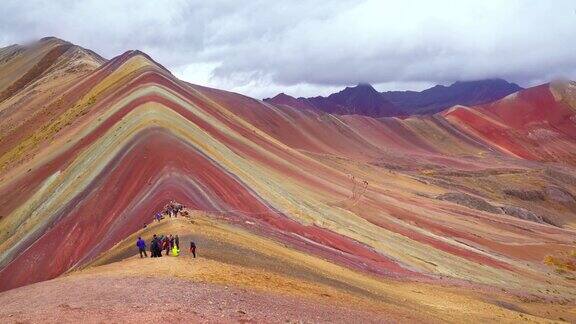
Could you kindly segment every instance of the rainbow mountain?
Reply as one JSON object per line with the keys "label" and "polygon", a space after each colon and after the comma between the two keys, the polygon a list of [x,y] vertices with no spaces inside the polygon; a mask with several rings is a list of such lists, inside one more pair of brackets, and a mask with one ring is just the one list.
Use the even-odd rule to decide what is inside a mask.
{"label": "rainbow mountain", "polygon": [[[129,51],[109,61],[88,50],[53,37],[28,46],[15,45],[0,49],[0,292],[0,302],[41,293],[42,289],[57,289],[71,282],[82,282],[135,266],[133,242],[136,234],[149,238],[159,225],[195,237],[213,268],[238,267],[233,273],[259,271],[279,281],[277,288],[260,281],[242,281],[239,275],[211,276],[208,270],[202,280],[219,287],[241,287],[274,296],[258,299],[254,305],[286,294],[300,296],[318,305],[338,304],[337,296],[354,301],[347,311],[358,308],[358,317],[372,320],[431,321],[494,320],[576,320],[575,304],[576,212],[576,83],[554,82],[518,91],[495,102],[472,107],[456,106],[430,116],[377,118],[355,115],[336,115],[257,100],[234,93],[191,84],[176,78],[171,72],[141,51]],[[143,229],[170,199],[184,204],[193,216]],[[129,274],[136,277],[157,266],[147,259],[143,271]],[[255,315],[255,320],[276,320]]]}

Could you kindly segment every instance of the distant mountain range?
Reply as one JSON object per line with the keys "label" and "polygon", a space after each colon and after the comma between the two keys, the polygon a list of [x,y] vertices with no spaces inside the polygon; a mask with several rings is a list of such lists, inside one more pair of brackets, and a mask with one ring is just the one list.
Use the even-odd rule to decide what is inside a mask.
{"label": "distant mountain range", "polygon": [[515,83],[511,83],[501,79],[487,79],[487,80],[456,82],[449,86],[438,85],[420,92],[414,91],[393,91],[383,92],[382,95],[399,109],[409,114],[430,114],[438,112],[455,105],[473,106],[492,102],[523,89]]}
{"label": "distant mountain range", "polygon": [[272,98],[263,99],[264,101],[274,104],[291,106],[297,108],[313,109],[335,114],[344,115],[358,114],[374,117],[433,114],[439,112],[455,105],[473,106],[492,102],[523,89],[516,84],[500,79],[489,79],[474,81],[456,82],[449,86],[438,85],[422,91],[395,91],[379,92],[368,84],[360,84],[354,87],[347,87],[343,90],[325,97],[320,96],[307,98],[295,98],[282,93]]}

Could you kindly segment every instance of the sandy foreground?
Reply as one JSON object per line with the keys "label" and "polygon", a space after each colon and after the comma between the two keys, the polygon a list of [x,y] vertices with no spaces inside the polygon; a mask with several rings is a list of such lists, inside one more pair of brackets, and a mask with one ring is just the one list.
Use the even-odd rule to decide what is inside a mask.
{"label": "sandy foreground", "polygon": [[340,322],[354,319],[363,322],[385,322],[399,317],[393,315],[367,310],[360,310],[325,301],[259,292],[219,285],[189,282],[178,278],[129,277],[99,276],[57,280],[41,285],[34,285],[9,292],[0,298],[4,306],[0,313],[3,322],[43,322],[47,323],[68,322],[112,322],[116,323],[152,320],[223,322]]}
{"label": "sandy foreground", "polygon": [[[136,322],[144,320],[168,320],[178,322],[355,322],[360,323],[381,322],[513,322],[527,320],[533,322],[576,321],[576,310],[568,304],[553,300],[531,299],[511,293],[479,287],[455,285],[450,283],[404,282],[361,274],[316,258],[311,258],[271,241],[248,239],[249,233],[227,231],[226,226],[198,216],[193,223],[184,219],[166,221],[138,232],[82,269],[78,269],[58,278],[11,290],[0,294],[0,321],[9,323],[26,322],[41,323],[52,322]],[[184,249],[179,257],[139,258],[132,244],[136,235],[147,237],[153,233],[180,233],[183,248],[192,238],[200,243],[196,260]],[[253,247],[242,245],[247,241]]]}

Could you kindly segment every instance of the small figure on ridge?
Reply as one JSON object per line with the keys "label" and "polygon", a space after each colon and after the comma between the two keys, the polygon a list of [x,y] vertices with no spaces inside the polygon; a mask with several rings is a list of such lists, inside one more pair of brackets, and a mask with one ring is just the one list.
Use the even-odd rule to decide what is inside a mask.
{"label": "small figure on ridge", "polygon": [[146,244],[144,240],[140,237],[139,236],[136,244],[139,250],[139,253],[141,258],[146,257],[148,257],[146,251]]}
{"label": "small figure on ridge", "polygon": [[168,256],[170,252],[170,241],[168,237],[169,236],[165,236],[162,241],[162,247],[166,252],[166,256]]}
{"label": "small figure on ridge", "polygon": [[190,251],[193,255],[194,258],[196,258],[196,246],[195,242],[191,241],[190,244]]}

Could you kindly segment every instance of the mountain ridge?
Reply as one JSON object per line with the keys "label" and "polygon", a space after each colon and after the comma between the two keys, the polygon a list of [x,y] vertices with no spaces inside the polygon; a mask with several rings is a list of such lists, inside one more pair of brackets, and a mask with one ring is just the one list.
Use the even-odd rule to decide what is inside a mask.
{"label": "mountain ridge", "polygon": [[[286,99],[286,94],[281,98],[272,97],[263,100],[267,102],[286,105],[298,108],[311,108],[330,113],[345,115],[357,114],[373,117],[384,117],[418,115],[434,114],[456,105],[474,106],[493,102],[513,93],[524,89],[519,86],[501,79],[485,79],[473,81],[457,81],[448,86],[439,85],[420,91],[393,91],[377,92],[370,84],[360,84],[354,87],[347,87],[339,92],[325,97],[319,96],[306,98],[302,97],[297,98],[291,97]],[[358,99],[359,96],[364,97],[363,101]]]}
{"label": "mountain ridge", "polygon": [[484,80],[466,81],[457,81],[448,86],[438,85],[428,89],[418,92],[389,91],[381,93],[389,100],[396,105],[410,114],[431,114],[436,113],[456,105],[471,106],[475,106],[492,102],[523,89],[523,88],[514,83],[510,83],[502,79],[482,79]]}

